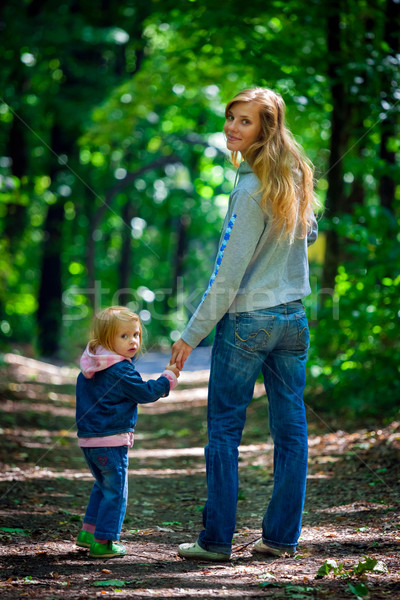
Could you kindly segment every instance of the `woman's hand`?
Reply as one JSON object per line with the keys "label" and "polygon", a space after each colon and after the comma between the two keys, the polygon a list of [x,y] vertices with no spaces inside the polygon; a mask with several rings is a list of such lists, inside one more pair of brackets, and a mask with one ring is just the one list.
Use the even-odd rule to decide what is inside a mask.
{"label": "woman's hand", "polygon": [[190,345],[185,342],[181,337],[173,344],[172,349],[170,364],[175,364],[179,370],[182,370],[185,362],[188,357],[193,349]]}

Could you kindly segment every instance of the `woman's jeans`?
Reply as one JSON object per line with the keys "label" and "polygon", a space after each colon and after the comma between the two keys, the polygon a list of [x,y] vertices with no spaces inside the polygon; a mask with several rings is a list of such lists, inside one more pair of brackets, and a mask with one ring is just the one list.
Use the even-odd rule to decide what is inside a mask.
{"label": "woman's jeans", "polygon": [[119,540],[122,526],[126,511],[128,492],[128,446],[119,447],[104,447],[82,448],[87,463],[96,481],[93,486],[85,516],[84,522],[96,525],[95,539]]}
{"label": "woman's jeans", "polygon": [[236,522],[236,513],[238,494],[238,450],[246,417],[246,409],[252,399],[256,379],[261,371],[268,398],[270,432],[274,442],[274,482],[272,496],[262,522],[262,537],[265,543],[272,547],[292,550],[296,548],[301,529],[301,520],[305,495],[308,451],[306,415],[302,396],[305,384],[305,369],[309,344],[309,332],[307,319],[301,302],[297,301],[271,308],[247,313],[227,313],[218,324],[212,353],[208,403],[208,444],[205,449],[207,475],[208,497],[203,513],[204,530],[200,534],[198,540],[200,546],[209,551],[229,554]]}

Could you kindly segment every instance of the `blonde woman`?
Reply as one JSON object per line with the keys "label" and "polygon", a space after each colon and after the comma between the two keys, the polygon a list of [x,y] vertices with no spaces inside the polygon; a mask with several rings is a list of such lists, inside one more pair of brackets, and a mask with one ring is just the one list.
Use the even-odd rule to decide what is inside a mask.
{"label": "blonde woman", "polygon": [[224,129],[227,146],[238,169],[238,179],[230,197],[214,271],[201,301],[180,339],[173,345],[171,361],[181,370],[192,349],[217,325],[212,354],[208,402],[208,444],[205,450],[208,496],[203,512],[203,529],[195,543],[179,545],[179,554],[186,558],[216,561],[229,560],[235,527],[238,490],[238,448],[257,377],[262,373],[268,398],[270,431],[274,442],[274,487],[262,524],[262,537],[255,543],[255,552],[277,556],[295,553],[300,531],[305,494],[308,449],[306,417],[302,395],[305,384],[305,371],[309,341],[309,328],[301,299],[310,294],[307,248],[317,238],[317,225],[313,212],[313,168],[285,125],[285,105],[281,96],[270,89],[254,88],[242,91],[227,104]]}

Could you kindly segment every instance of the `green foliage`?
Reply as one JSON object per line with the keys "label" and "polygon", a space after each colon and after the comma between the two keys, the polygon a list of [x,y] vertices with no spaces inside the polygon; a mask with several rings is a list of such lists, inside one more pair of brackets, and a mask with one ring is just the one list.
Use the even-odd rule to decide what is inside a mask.
{"label": "green foliage", "polygon": [[357,600],[362,600],[369,595],[369,591],[367,587],[364,583],[360,582],[356,584],[350,583],[348,583],[348,587],[351,592],[355,595]]}
{"label": "green foliage", "polygon": [[[295,76],[304,83],[300,56],[294,69],[276,55],[276,35],[285,54],[295,35],[300,40],[299,17],[293,18],[293,10],[268,8],[260,1],[256,12],[233,3],[230,11],[206,1],[202,6],[153,5],[141,0],[133,8],[124,2],[102,11],[101,16],[87,6],[76,12],[66,0],[59,6],[31,10],[22,6],[18,21],[13,20],[10,7],[3,12],[6,25],[3,37],[5,47],[4,96],[0,117],[6,125],[1,142],[6,151],[15,126],[34,161],[18,155],[1,162],[5,185],[0,189],[5,227],[13,206],[22,206],[26,229],[18,241],[18,251],[5,239],[3,276],[9,288],[0,299],[0,324],[9,341],[35,340],[44,241],[48,235],[45,221],[50,207],[62,205],[64,212],[61,258],[63,274],[62,327],[64,357],[77,355],[86,337],[93,308],[116,302],[124,295],[117,290],[129,288],[123,299],[148,317],[149,346],[171,344],[170,330],[181,329],[199,301],[210,274],[223,215],[234,174],[214,134],[222,129],[223,106],[226,100],[250,82],[273,85],[287,94],[289,109],[303,142],[316,137],[322,119],[321,112],[313,111],[311,128],[301,127],[310,121],[301,120],[307,93],[296,90]],[[120,268],[123,239],[130,237],[129,279],[121,280]],[[306,78],[317,106],[324,99],[313,75]],[[61,130],[66,148],[51,147],[55,122]],[[29,93],[23,94],[11,72],[17,70]],[[269,63],[269,83],[259,63]],[[305,30],[307,39],[315,39],[314,26]],[[24,177],[12,176],[17,169],[25,171]],[[250,50],[247,61],[242,60],[243,51]],[[94,265],[86,258],[91,248]],[[60,9],[65,17],[61,20],[56,16]],[[240,7],[241,23],[235,14]],[[157,167],[160,157],[166,162]]]}
{"label": "green foliage", "polygon": [[316,577],[316,579],[322,578],[328,575],[332,572],[335,576],[336,575],[342,572],[343,567],[342,563],[338,566],[337,562],[333,559],[327,559],[321,566],[318,570]]}
{"label": "green foliage", "polygon": [[283,588],[285,592],[285,597],[296,599],[305,599],[315,597],[315,593],[319,589],[311,586],[292,585],[290,584],[282,584],[268,581],[266,582],[262,582],[258,584],[258,587],[267,588]]}
{"label": "green foliage", "polygon": [[125,587],[127,582],[123,580],[107,580],[103,581],[94,581],[92,585],[97,587],[101,587],[112,586],[112,587],[116,586],[121,587]]}
{"label": "green foliage", "polygon": [[398,341],[398,332],[400,308],[400,244],[392,243],[397,234],[397,221],[392,214],[378,206],[356,207],[354,215],[345,215],[336,226],[341,236],[347,240],[348,261],[339,267],[334,293],[319,311],[311,347],[311,365],[309,381],[312,389],[321,388],[321,400],[317,401],[319,406],[333,401],[333,405],[352,415],[363,413],[378,415],[387,410],[388,419],[398,408],[394,400],[400,393],[399,367],[400,363],[400,347]]}
{"label": "green foliage", "polygon": [[[225,102],[240,89],[254,85],[269,86],[281,92],[287,104],[289,125],[316,166],[316,193],[323,204],[330,190],[329,163],[336,141],[332,138],[332,115],[345,97],[342,135],[343,199],[320,220],[322,237],[334,232],[338,236],[339,268],[331,289],[321,289],[325,257],[322,245],[312,266],[313,296],[308,303],[312,327],[307,399],[314,407],[356,414],[395,415],[399,386],[400,347],[398,342],[400,273],[398,135],[398,68],[395,36],[384,37],[391,27],[397,30],[398,12],[389,17],[385,0],[371,4],[351,0],[339,10],[340,48],[336,57],[328,51],[328,5],[312,3],[306,12],[298,0],[269,3],[259,0],[246,4],[236,0],[218,5],[210,0],[183,3],[121,0],[96,11],[88,2],[77,7],[71,0],[42,6],[36,2],[8,3],[2,8],[0,134],[0,322],[3,348],[32,353],[43,350],[43,339],[53,336],[63,360],[76,360],[86,342],[93,311],[110,304],[125,303],[141,314],[146,330],[146,348],[167,347],[177,338],[202,296],[212,269],[220,229],[236,173],[224,151],[222,131]],[[50,312],[54,319],[52,327],[42,330]],[[337,84],[343,87],[343,99],[333,93]],[[394,188],[390,200],[381,190]],[[339,66],[332,77],[332,60]],[[59,260],[61,274],[52,265]]]}
{"label": "green foliage", "polygon": [[31,534],[32,533],[28,530],[19,528],[14,528],[0,527],[0,538],[1,538],[3,542],[11,541],[12,539],[12,534],[17,535],[26,536],[30,536]]}
{"label": "green foliage", "polygon": [[[371,558],[363,555],[364,560],[360,561],[354,566],[349,569],[345,569],[342,563],[338,564],[334,559],[327,559],[320,567],[315,578],[320,579],[327,576],[331,573],[336,577],[343,579],[349,579],[353,577],[361,577],[369,572],[382,573],[388,573],[388,569],[385,563],[374,558]],[[358,584],[356,586],[349,584],[351,591],[361,596],[367,594],[368,590],[366,586],[362,587],[362,585]],[[366,593],[362,591],[365,589]]]}
{"label": "green foliage", "polygon": [[24,580],[23,581],[27,583],[30,583],[35,584],[39,583],[39,581],[35,579],[31,576],[25,576]]}

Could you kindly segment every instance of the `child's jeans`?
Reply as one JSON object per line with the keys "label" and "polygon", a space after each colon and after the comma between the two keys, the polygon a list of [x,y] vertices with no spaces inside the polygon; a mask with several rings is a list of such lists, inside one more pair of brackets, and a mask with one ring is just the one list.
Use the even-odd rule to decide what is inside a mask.
{"label": "child's jeans", "polygon": [[93,486],[85,516],[84,522],[96,525],[95,539],[119,540],[122,526],[126,511],[128,492],[128,446],[104,447],[82,448],[88,465],[96,480]]}

